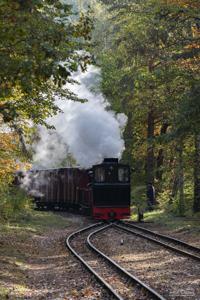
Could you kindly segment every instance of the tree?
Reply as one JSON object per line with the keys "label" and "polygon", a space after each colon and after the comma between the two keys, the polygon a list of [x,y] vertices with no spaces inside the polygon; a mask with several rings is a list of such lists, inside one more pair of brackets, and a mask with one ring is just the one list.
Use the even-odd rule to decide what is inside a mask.
{"label": "tree", "polygon": [[[136,170],[146,167],[145,177],[135,176],[141,180],[156,182],[157,191],[162,192],[163,188],[179,190],[179,207],[184,207],[184,197],[185,147],[189,142],[189,131],[183,134],[179,120],[183,112],[181,108],[185,97],[191,93],[194,80],[198,80],[199,72],[198,64],[199,60],[199,19],[198,14],[200,5],[198,1],[119,1],[102,1],[108,8],[108,18],[111,23],[106,33],[110,39],[109,45],[103,48],[98,58],[102,65],[102,90],[116,109],[131,114],[132,125],[128,129],[132,131],[127,136],[131,137],[131,143],[129,143],[127,151],[132,154],[133,164]],[[178,176],[176,170],[181,170],[182,175]],[[168,167],[173,166],[174,172]],[[180,140],[183,145],[179,148]],[[176,175],[172,181],[172,174]],[[191,166],[187,161],[189,170]],[[191,102],[191,98],[187,98],[189,102]],[[174,188],[176,182],[177,188]]]}
{"label": "tree", "polygon": [[59,110],[54,101],[56,94],[71,99],[76,99],[65,86],[66,82],[70,82],[70,75],[80,65],[84,68],[89,56],[79,52],[90,38],[90,32],[92,25],[91,21],[87,16],[81,15],[78,21],[70,22],[71,6],[67,5],[55,0],[31,0],[27,1],[17,0],[2,0],[0,6],[0,38],[1,42],[0,47],[0,113],[4,122],[22,134],[24,130],[24,125],[31,120],[35,124],[45,124],[45,119],[49,116],[58,112]]}
{"label": "tree", "polygon": [[88,48],[92,24],[91,20],[87,15],[81,14],[79,16],[74,14],[70,5],[63,4],[65,1],[49,0],[1,0],[0,3],[0,196],[1,200],[0,215],[5,203],[5,208],[11,204],[13,197],[11,185],[16,170],[19,166],[18,161],[26,163],[28,157],[30,160],[30,154],[26,147],[27,139],[27,134],[30,133],[30,127],[39,124],[46,125],[45,119],[60,111],[55,102],[56,95],[64,98],[77,100],[76,96],[71,93],[65,86],[66,82],[71,82],[70,76],[72,72],[77,70],[78,66],[85,70],[86,64],[91,58],[82,50]]}
{"label": "tree", "polygon": [[199,134],[200,126],[200,86],[199,79],[193,79],[191,83],[191,90],[186,94],[180,107],[178,122],[177,126],[182,135],[187,136],[192,136],[194,143],[194,147],[193,160],[192,164],[193,168],[194,195],[193,210],[195,212],[199,212],[200,210],[200,153],[200,138]]}

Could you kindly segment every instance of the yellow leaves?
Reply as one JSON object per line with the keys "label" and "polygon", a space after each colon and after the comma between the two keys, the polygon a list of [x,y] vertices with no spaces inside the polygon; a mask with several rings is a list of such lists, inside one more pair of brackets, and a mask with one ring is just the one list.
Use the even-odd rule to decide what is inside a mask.
{"label": "yellow leaves", "polygon": [[170,5],[175,5],[176,7],[179,6],[183,8],[200,8],[200,4],[199,0],[164,0],[165,3],[169,5],[172,4]]}
{"label": "yellow leaves", "polygon": [[30,170],[32,166],[32,164],[27,162],[24,162],[23,165],[20,161],[20,163],[16,163],[15,167],[16,171],[24,169],[22,170]]}
{"label": "yellow leaves", "polygon": [[188,49],[200,49],[200,44],[194,43],[191,44],[186,46],[185,48]]}
{"label": "yellow leaves", "polygon": [[16,134],[12,133],[7,133],[1,132],[0,135],[0,151],[2,151],[2,150],[8,153],[9,152],[15,150],[16,150],[16,146],[17,138]]}
{"label": "yellow leaves", "polygon": [[200,29],[197,25],[193,25],[192,27],[192,31],[193,37],[198,38],[200,37]]}
{"label": "yellow leaves", "polygon": [[[82,290],[81,291],[76,289],[71,290],[71,296],[76,297],[76,299],[81,299],[79,298],[84,297],[84,299],[88,299],[94,297],[95,292],[91,287],[87,287]],[[68,298],[65,299],[68,300]]]}
{"label": "yellow leaves", "polygon": [[75,289],[74,288],[71,292],[72,296],[78,297],[79,296],[79,292]]}
{"label": "yellow leaves", "polygon": [[18,138],[15,133],[9,132],[0,132],[0,187],[9,184],[10,181],[11,183],[12,178],[17,166],[16,160],[16,156],[18,149]]}
{"label": "yellow leaves", "polygon": [[92,289],[88,287],[89,288],[85,288],[85,290],[83,292],[84,296],[87,297],[91,297],[93,294],[93,290]]}
{"label": "yellow leaves", "polygon": [[180,69],[189,70],[193,71],[193,72],[197,71],[195,72],[199,71],[200,67],[200,58],[194,58],[192,59],[188,59],[180,60],[177,65]]}
{"label": "yellow leaves", "polygon": [[[22,99],[25,95],[22,91],[20,86],[18,84],[14,85],[13,85],[9,82],[4,83],[6,84],[1,84],[0,88],[6,88],[6,87],[12,90],[11,91],[7,96],[6,96],[1,99],[1,102],[5,103],[6,102],[13,102],[20,101],[20,99]],[[3,102],[2,100],[3,98]]]}

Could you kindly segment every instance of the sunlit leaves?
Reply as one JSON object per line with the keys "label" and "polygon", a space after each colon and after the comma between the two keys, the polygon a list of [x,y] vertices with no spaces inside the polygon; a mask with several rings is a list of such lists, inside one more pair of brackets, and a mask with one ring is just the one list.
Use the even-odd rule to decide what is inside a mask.
{"label": "sunlit leaves", "polygon": [[72,14],[70,5],[63,4],[59,1],[51,0],[38,0],[24,1],[4,0],[0,6],[0,108],[0,112],[5,122],[26,121],[27,117],[37,124],[42,123],[49,116],[57,112],[58,110],[54,103],[55,94],[61,94],[67,98],[71,97],[75,99],[66,88],[62,88],[70,79],[71,72],[77,69],[78,65],[85,65],[85,58],[83,53],[76,51],[83,47],[86,39],[89,39],[92,24],[90,20],[87,16],[83,15],[72,22],[69,16]]}
{"label": "sunlit leaves", "polygon": [[14,171],[17,167],[16,158],[19,154],[19,141],[17,135],[13,133],[9,132],[1,132],[0,135],[0,193],[5,190],[8,186],[8,184],[12,182],[13,178]]}
{"label": "sunlit leaves", "polygon": [[[103,91],[110,101],[115,109],[127,113],[131,122],[127,127],[127,131],[125,137],[127,153],[132,153],[128,158],[133,164],[136,171],[135,181],[145,180],[142,176],[147,168],[145,161],[148,141],[154,146],[155,166],[159,160],[160,151],[165,153],[163,165],[158,167],[163,173],[163,182],[165,189],[171,190],[176,182],[176,164],[178,164],[176,147],[183,138],[186,146],[190,151],[189,159],[183,150],[183,158],[186,166],[187,184],[191,184],[193,163],[191,158],[194,150],[191,144],[192,136],[200,130],[200,103],[199,98],[200,62],[200,20],[199,16],[200,2],[189,0],[154,0],[146,1],[142,0],[112,1],[100,0],[108,10],[107,17],[110,23],[105,34],[106,38],[109,42],[102,50],[99,58],[102,64],[102,87]],[[153,112],[154,122],[154,134],[151,140],[147,139],[147,117],[148,111]],[[167,132],[162,133],[163,127],[167,128]],[[161,190],[161,181],[156,187]]]}

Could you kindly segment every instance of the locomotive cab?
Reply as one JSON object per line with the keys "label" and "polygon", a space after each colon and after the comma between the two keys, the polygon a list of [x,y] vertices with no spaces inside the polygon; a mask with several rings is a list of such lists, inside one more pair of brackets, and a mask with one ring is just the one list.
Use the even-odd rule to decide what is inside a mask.
{"label": "locomotive cab", "polygon": [[122,219],[126,218],[130,216],[130,169],[128,165],[118,163],[118,159],[113,158],[109,159],[105,159],[103,163],[98,165],[93,166],[93,181],[92,185],[93,199],[93,214],[94,218],[99,219]]}

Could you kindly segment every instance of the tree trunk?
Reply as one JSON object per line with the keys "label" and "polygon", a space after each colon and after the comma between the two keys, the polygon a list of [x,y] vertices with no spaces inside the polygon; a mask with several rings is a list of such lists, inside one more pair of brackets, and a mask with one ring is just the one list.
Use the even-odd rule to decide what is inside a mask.
{"label": "tree trunk", "polygon": [[132,118],[132,114],[130,111],[128,114],[128,119],[127,123],[123,136],[124,136],[125,146],[125,150],[123,154],[123,158],[130,164],[132,163],[132,152],[133,134]]}
{"label": "tree trunk", "polygon": [[[164,151],[162,147],[161,149],[159,149],[158,155],[156,161],[156,179],[159,179],[157,180],[162,181],[163,170],[162,169],[163,164],[164,160]],[[166,123],[164,123],[161,128],[160,132],[160,136],[161,136],[167,132],[167,129],[169,125]]]}
{"label": "tree trunk", "polygon": [[146,171],[146,178],[148,183],[154,184],[154,163],[155,165],[154,159],[155,161],[154,154],[154,114],[152,110],[150,110],[148,114],[147,127],[147,152]]}
{"label": "tree trunk", "polygon": [[21,149],[22,151],[25,156],[29,157],[30,155],[27,149],[26,144],[23,133],[23,130],[18,126],[14,123],[12,123],[12,128],[15,130],[19,137],[19,143],[20,141]]}
{"label": "tree trunk", "polygon": [[178,210],[180,215],[183,216],[185,211],[185,207],[184,190],[184,171],[183,154],[183,142],[181,138],[179,139],[179,143],[177,147],[178,157],[178,189],[179,193],[178,204]]}
{"label": "tree trunk", "polygon": [[173,203],[173,199],[177,196],[178,190],[178,185],[179,181],[178,178],[179,180],[178,175],[178,170],[175,170],[174,178],[172,180],[172,187],[171,196],[169,202],[169,204],[172,204]]}
{"label": "tree trunk", "polygon": [[154,114],[152,110],[151,109],[148,113],[147,126],[147,150],[146,169],[146,178],[147,188],[146,192],[147,196],[147,204],[150,210],[153,210],[154,204],[155,206],[155,198],[152,193],[149,193],[150,186],[151,188],[151,192],[154,188],[154,166],[155,162],[154,151]]}
{"label": "tree trunk", "polygon": [[195,134],[195,147],[194,164],[194,196],[193,211],[196,212],[200,212],[200,135]]}

